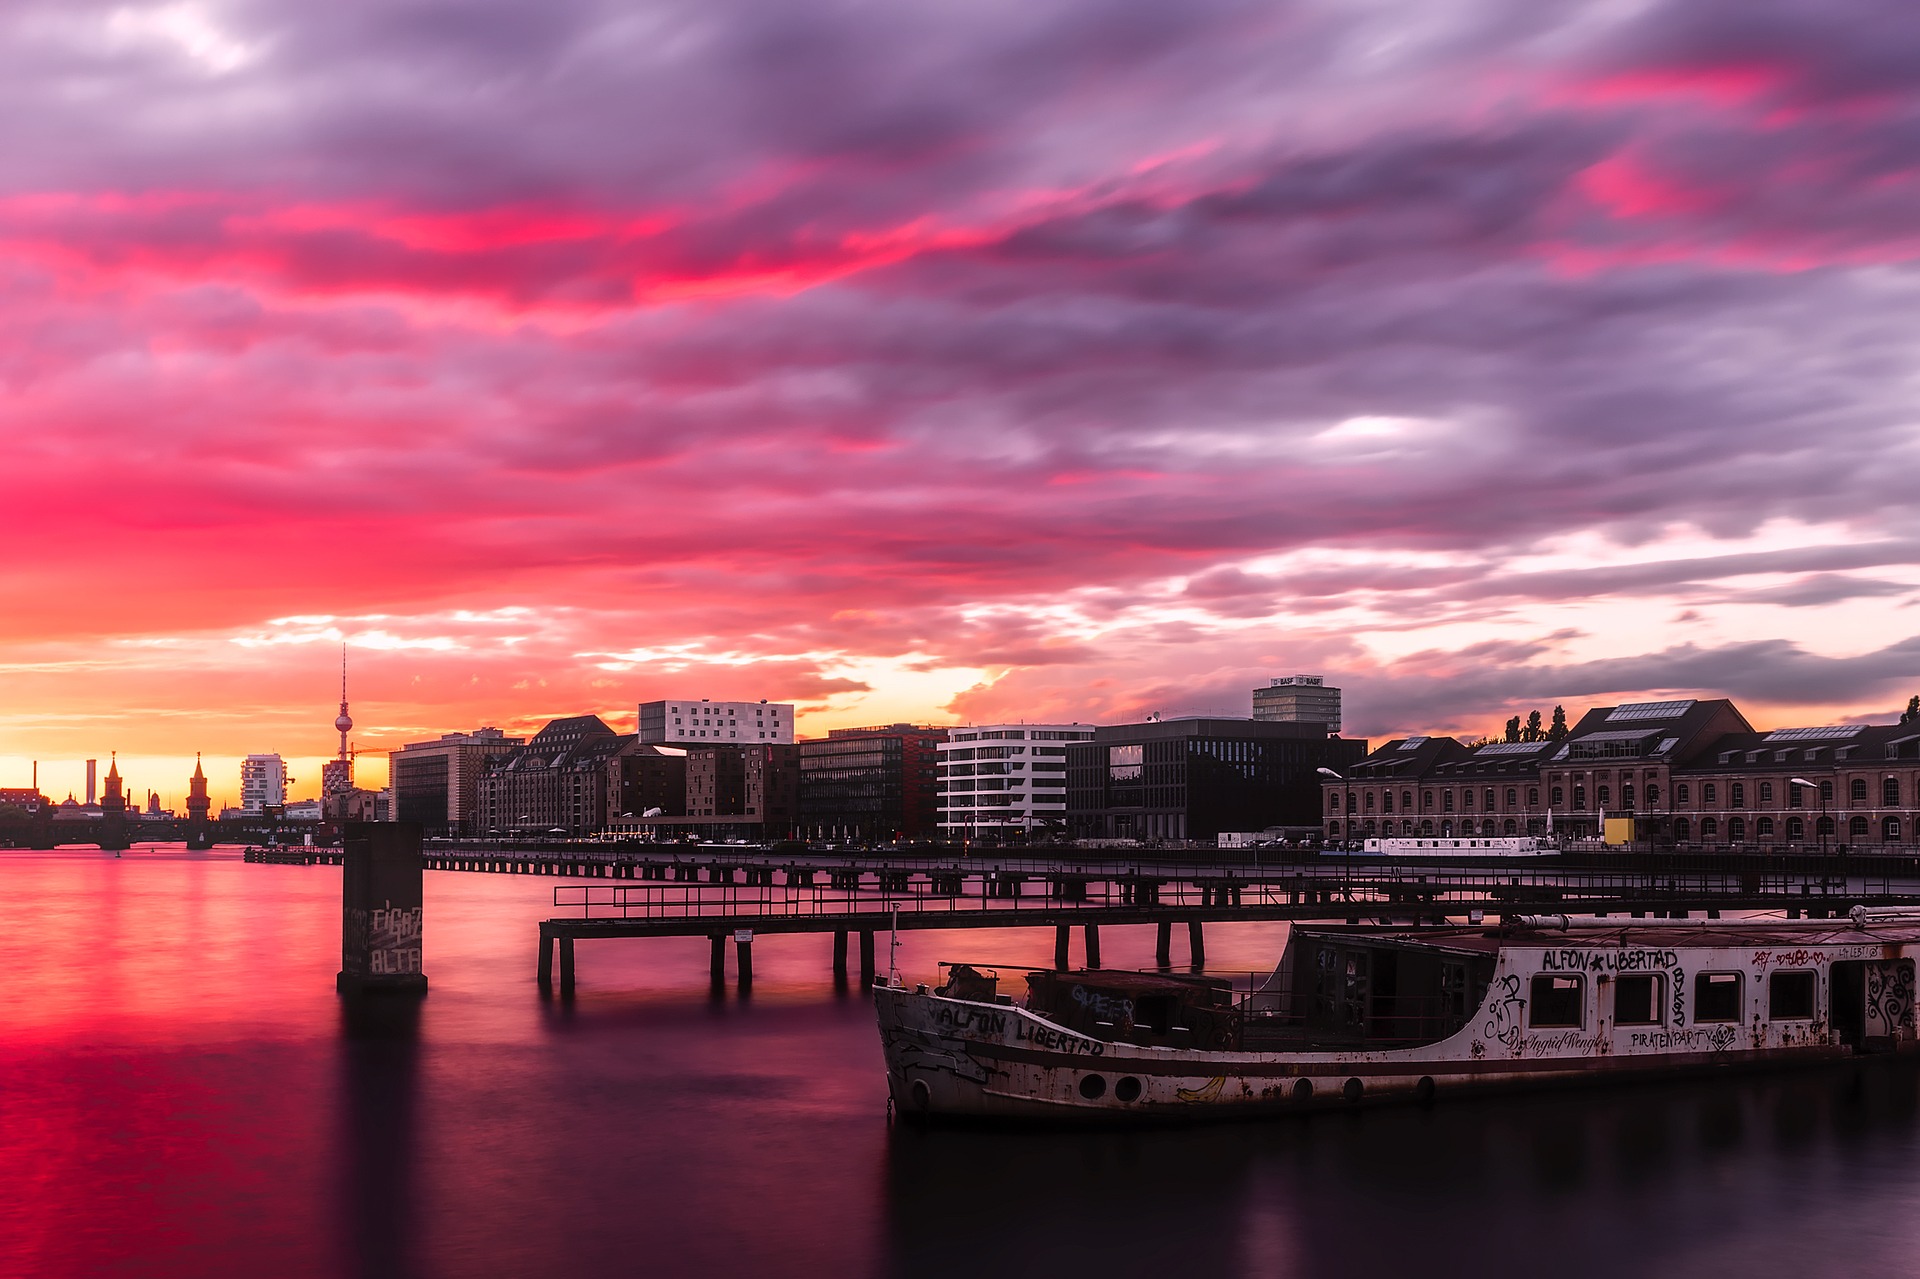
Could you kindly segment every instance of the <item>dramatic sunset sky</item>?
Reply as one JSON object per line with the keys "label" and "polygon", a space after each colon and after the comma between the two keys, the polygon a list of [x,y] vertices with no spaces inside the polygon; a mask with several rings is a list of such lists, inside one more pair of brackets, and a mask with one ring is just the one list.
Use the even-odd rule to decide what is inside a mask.
{"label": "dramatic sunset sky", "polygon": [[1666,694],[1729,694],[1762,726],[1893,716],[1920,685],[1920,437],[1915,434],[1920,300],[1920,11],[1908,0],[1045,1],[793,0],[368,0],[10,1],[0,8],[0,494],[0,784],[79,790],[81,758],[118,752],[135,788],[178,801],[197,750],[230,800],[239,753],[281,751],[311,795],[332,739],[340,641],[350,646],[357,739],[370,752],[451,730],[595,711],[630,731],[635,701],[658,696],[769,697],[803,704],[802,731],[904,718],[1117,720],[1156,710],[1245,713],[1268,676],[1322,671],[1346,688],[1348,733],[1495,732],[1511,712]]}

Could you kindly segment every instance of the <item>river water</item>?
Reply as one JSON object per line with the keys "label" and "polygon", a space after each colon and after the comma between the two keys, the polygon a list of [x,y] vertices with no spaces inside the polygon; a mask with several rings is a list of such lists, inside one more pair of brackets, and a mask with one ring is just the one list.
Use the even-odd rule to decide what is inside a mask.
{"label": "river water", "polygon": [[[1006,1276],[1080,1274],[1311,1276],[1908,1276],[1920,1274],[1920,1074],[1907,1064],[1516,1097],[1192,1129],[1082,1133],[926,1131],[888,1126],[877,1038],[865,1001],[832,986],[826,937],[761,938],[751,996],[710,989],[704,940],[582,944],[577,998],[544,1001],[535,985],[536,921],[552,914],[552,879],[430,872],[426,881],[426,998],[412,1015],[352,1015],[337,996],[340,869],[243,864],[233,849],[190,855],[177,848],[0,855],[0,1275],[515,1276],[677,1275]],[[1050,932],[903,933],[898,962],[908,979],[932,976],[939,958],[1048,962]],[[1285,925],[1212,927],[1208,956],[1221,970],[1272,967]],[[1104,930],[1108,966],[1151,964],[1151,929]]]}

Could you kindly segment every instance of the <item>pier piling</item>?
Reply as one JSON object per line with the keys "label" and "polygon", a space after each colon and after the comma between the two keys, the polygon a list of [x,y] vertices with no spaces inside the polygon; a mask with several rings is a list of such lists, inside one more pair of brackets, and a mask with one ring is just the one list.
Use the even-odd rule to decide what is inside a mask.
{"label": "pier piling", "polygon": [[559,939],[560,991],[563,996],[571,996],[575,990],[575,939],[570,935],[563,934]]}
{"label": "pier piling", "polygon": [[1195,919],[1188,922],[1190,958],[1191,965],[1195,967],[1203,967],[1205,960],[1204,933],[1202,921]]}
{"label": "pier piling", "polygon": [[876,973],[874,932],[863,930],[860,934],[860,957],[862,986],[872,986]]}
{"label": "pier piling", "polygon": [[1085,929],[1086,964],[1089,969],[1097,969],[1101,968],[1099,933],[1097,924],[1086,924]]}
{"label": "pier piling", "polygon": [[752,968],[752,937],[749,931],[735,934],[739,986],[743,989],[751,986],[753,977]]}
{"label": "pier piling", "polygon": [[1057,971],[1066,971],[1069,967],[1070,925],[1062,924],[1056,926],[1056,933],[1054,966]]}
{"label": "pier piling", "polygon": [[725,983],[725,934],[713,934],[710,938],[710,975],[712,983],[717,985]]}
{"label": "pier piling", "polygon": [[1171,944],[1172,922],[1163,920],[1156,924],[1156,964],[1161,968],[1171,967]]}
{"label": "pier piling", "polygon": [[844,979],[847,975],[848,934],[846,930],[836,930],[833,935],[832,970],[834,976],[839,979]]}

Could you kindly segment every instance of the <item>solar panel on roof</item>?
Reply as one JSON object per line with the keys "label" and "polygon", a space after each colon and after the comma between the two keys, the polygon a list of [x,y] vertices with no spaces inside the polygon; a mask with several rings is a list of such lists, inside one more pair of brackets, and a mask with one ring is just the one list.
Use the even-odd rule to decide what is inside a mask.
{"label": "solar panel on roof", "polygon": [[1425,744],[1430,739],[1425,736],[1416,736],[1407,739],[1397,748],[1402,751],[1413,750]]}
{"label": "solar panel on roof", "polygon": [[1637,729],[1607,730],[1584,734],[1572,740],[1576,743],[1602,741],[1622,741],[1639,740],[1652,736],[1657,730],[1649,728]]}
{"label": "solar panel on roof", "polygon": [[1477,749],[1476,755],[1504,755],[1529,753],[1544,750],[1547,744],[1519,742],[1512,743],[1502,742],[1485,745]]}
{"label": "solar panel on roof", "polygon": [[1652,753],[1657,754],[1663,754],[1673,749],[1680,742],[1678,737],[1663,737]]}
{"label": "solar panel on roof", "polygon": [[1762,740],[1772,742],[1822,740],[1854,737],[1863,731],[1865,725],[1832,725],[1814,727],[1779,729],[1767,733]]}
{"label": "solar panel on roof", "polygon": [[1609,722],[1630,720],[1675,718],[1683,714],[1695,704],[1695,699],[1672,701],[1623,704],[1613,709],[1606,717]]}

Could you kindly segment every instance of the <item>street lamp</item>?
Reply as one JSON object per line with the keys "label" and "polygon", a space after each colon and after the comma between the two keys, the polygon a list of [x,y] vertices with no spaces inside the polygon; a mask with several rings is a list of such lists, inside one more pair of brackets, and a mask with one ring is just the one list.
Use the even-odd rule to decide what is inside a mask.
{"label": "street lamp", "polygon": [[1343,851],[1343,897],[1351,903],[1350,874],[1352,851],[1351,832],[1353,813],[1351,778],[1326,767],[1318,767],[1316,773],[1342,782],[1345,790],[1345,800],[1341,831]]}

